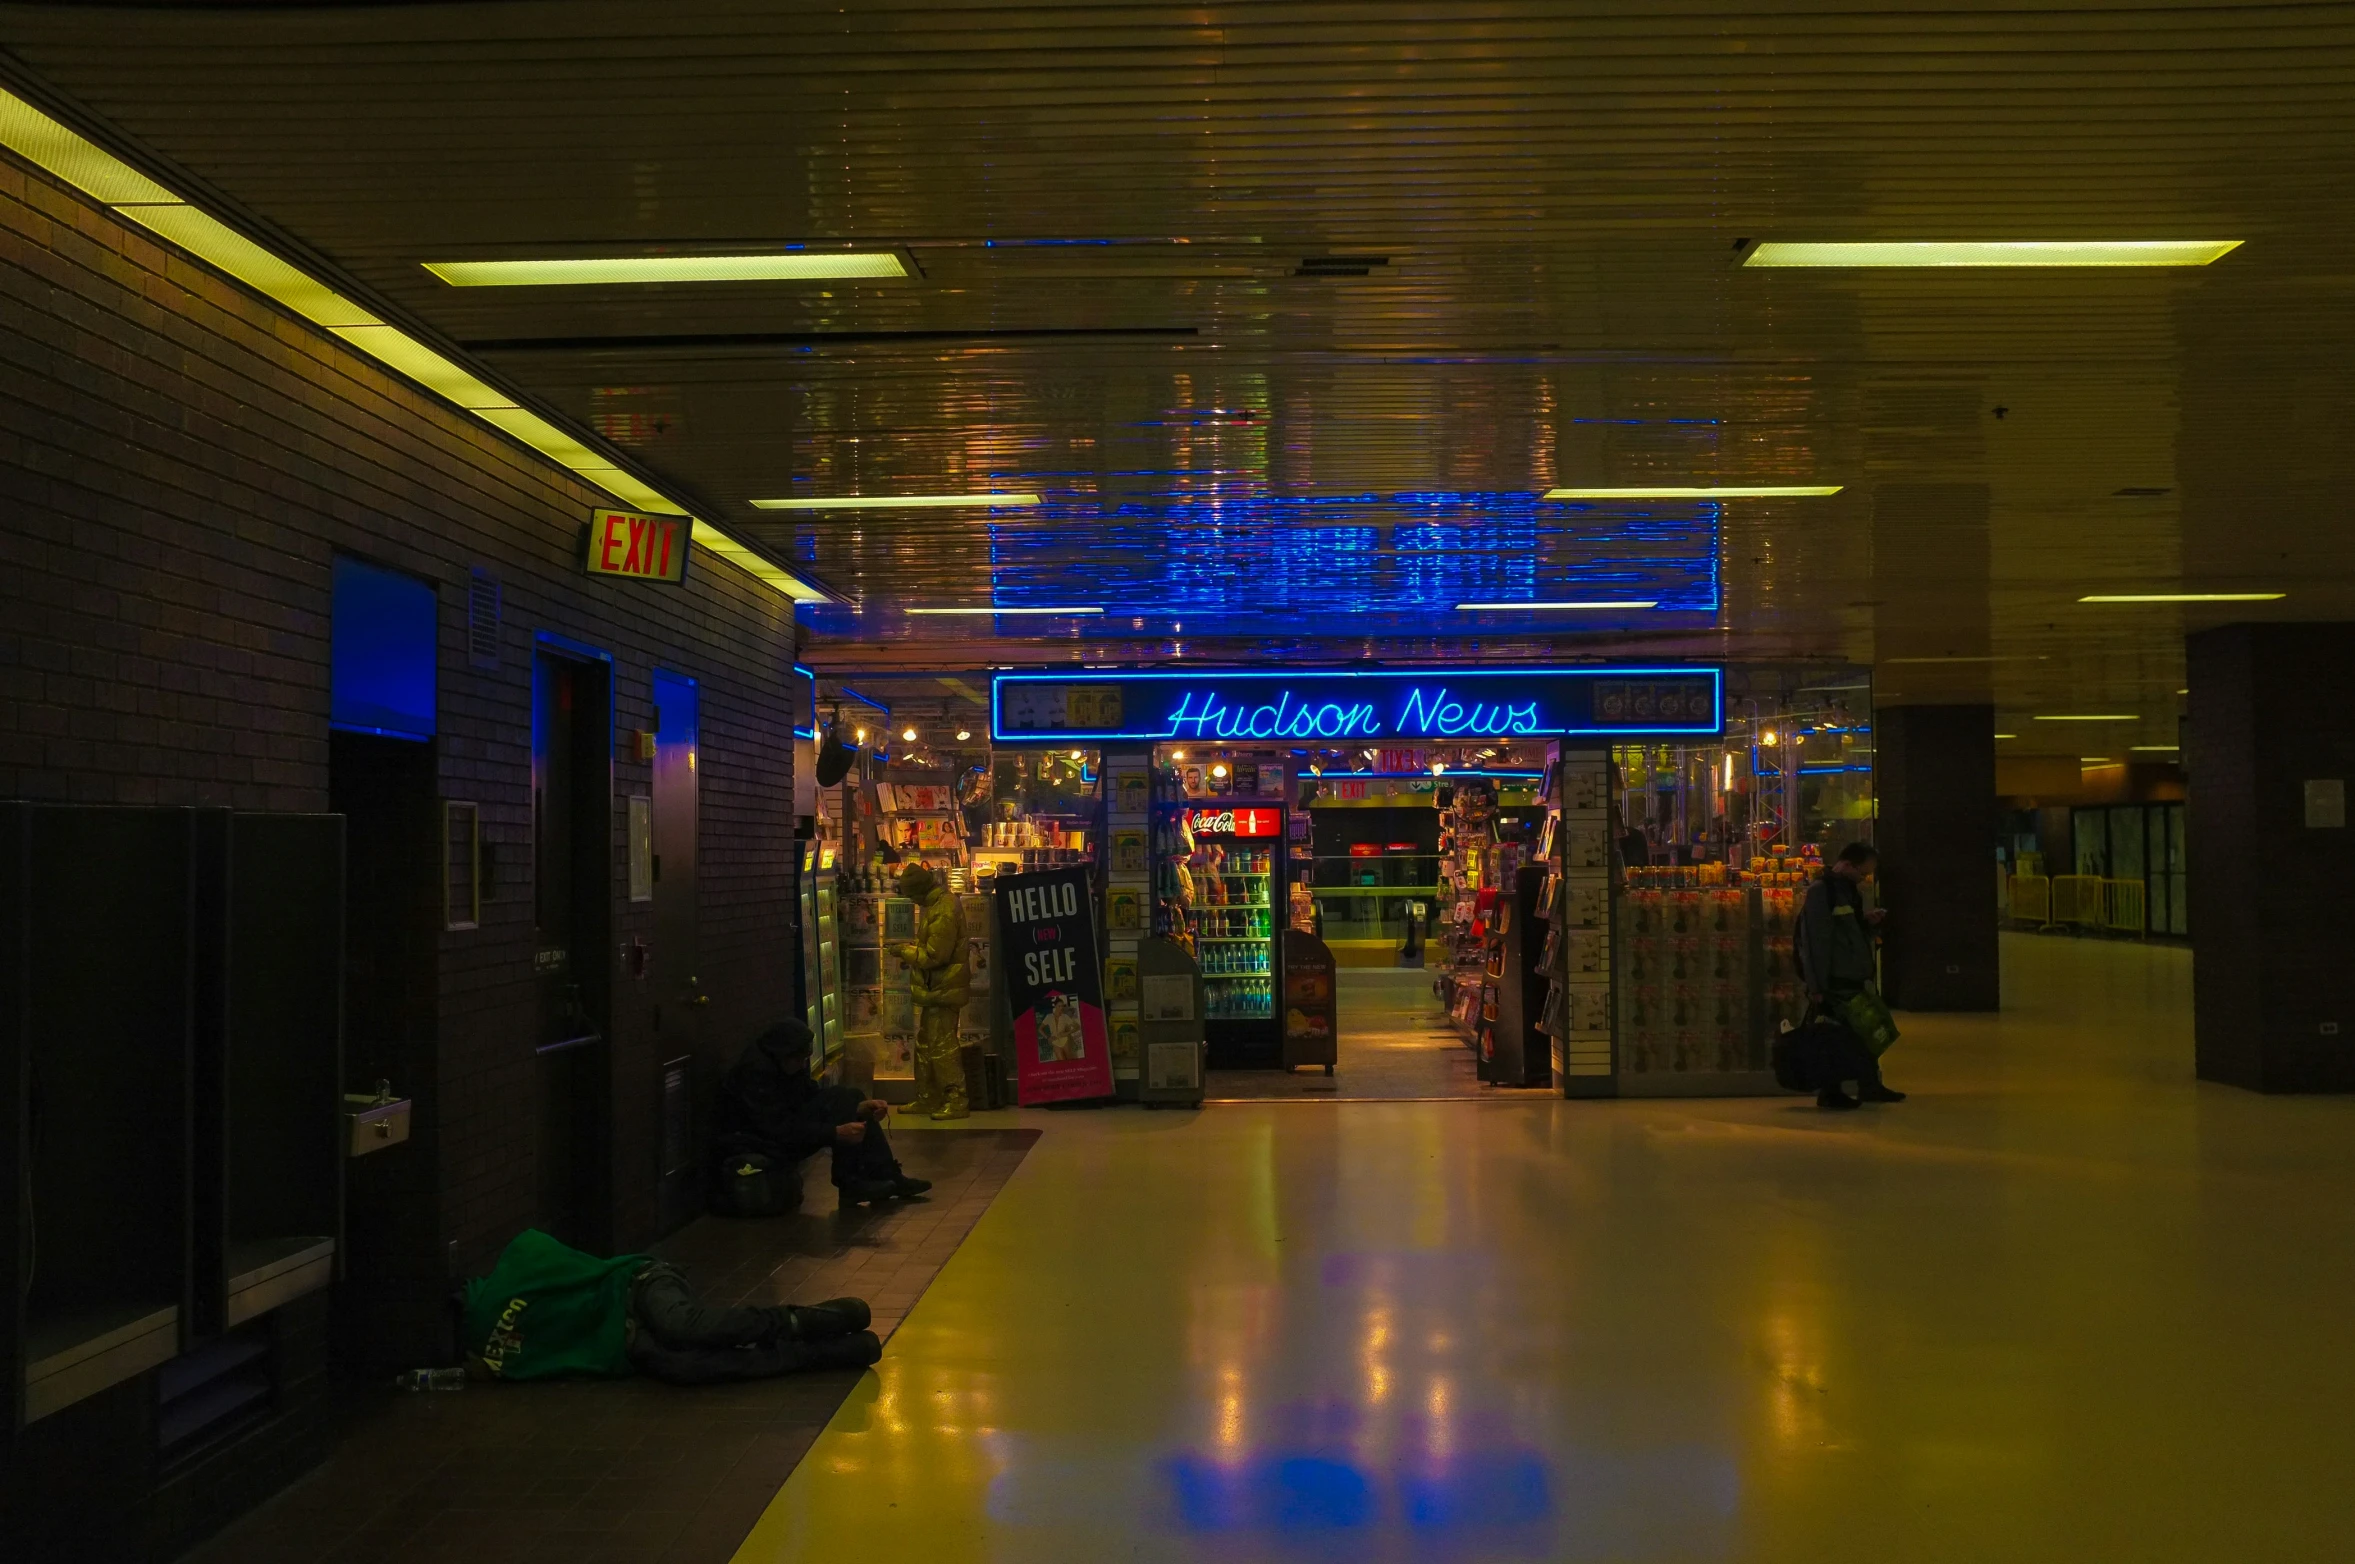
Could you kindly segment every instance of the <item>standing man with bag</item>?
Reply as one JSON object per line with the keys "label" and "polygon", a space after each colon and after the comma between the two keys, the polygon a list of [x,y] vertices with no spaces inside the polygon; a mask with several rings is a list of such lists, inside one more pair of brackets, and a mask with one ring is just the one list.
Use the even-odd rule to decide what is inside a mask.
{"label": "standing man with bag", "polygon": [[1818,1067],[1818,1104],[1827,1108],[1854,1108],[1860,1104],[1841,1089],[1845,1080],[1856,1079],[1861,1101],[1892,1103],[1904,1100],[1905,1094],[1887,1087],[1880,1079],[1877,1056],[1896,1036],[1878,996],[1873,930],[1884,919],[1883,909],[1866,907],[1860,887],[1877,864],[1877,849],[1857,841],[1845,847],[1807,893],[1794,932],[1794,953],[1810,1002],[1810,1023],[1828,1043]]}

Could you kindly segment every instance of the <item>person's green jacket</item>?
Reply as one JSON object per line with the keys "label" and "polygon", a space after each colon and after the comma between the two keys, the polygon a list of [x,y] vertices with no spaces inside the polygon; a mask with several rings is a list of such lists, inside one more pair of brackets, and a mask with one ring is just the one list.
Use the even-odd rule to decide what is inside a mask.
{"label": "person's green jacket", "polygon": [[915,1005],[928,1008],[962,1007],[969,997],[970,987],[966,958],[966,936],[956,897],[945,888],[938,888],[921,904],[917,942],[897,947],[895,954],[913,969],[911,988]]}
{"label": "person's green jacket", "polygon": [[571,1374],[622,1376],[633,1372],[627,1354],[629,1305],[636,1276],[651,1263],[651,1256],[636,1254],[604,1259],[575,1250],[542,1231],[527,1229],[507,1245],[490,1275],[468,1282],[463,1313],[463,1350],[496,1377],[520,1380]]}

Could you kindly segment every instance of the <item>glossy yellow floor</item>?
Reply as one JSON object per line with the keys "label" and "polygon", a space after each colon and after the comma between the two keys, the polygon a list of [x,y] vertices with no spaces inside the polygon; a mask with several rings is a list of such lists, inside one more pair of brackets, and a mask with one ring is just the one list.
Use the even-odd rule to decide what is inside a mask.
{"label": "glossy yellow floor", "polygon": [[739,1559],[1008,1560],[2318,1560],[2355,1554],[2355,1100],[2263,1098],[2191,1081],[2186,953],[2025,937],[2007,940],[2009,1007],[2000,1018],[1911,1018],[1889,1072],[1912,1102],[1840,1117],[1789,1101],[1295,1103],[1037,1116],[1048,1132],[762,1519]]}

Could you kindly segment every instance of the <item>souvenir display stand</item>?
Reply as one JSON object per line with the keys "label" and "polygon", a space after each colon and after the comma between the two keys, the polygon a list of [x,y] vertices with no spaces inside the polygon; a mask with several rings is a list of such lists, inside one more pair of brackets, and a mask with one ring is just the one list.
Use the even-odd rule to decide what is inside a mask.
{"label": "souvenir display stand", "polygon": [[1192,954],[1180,940],[1152,936],[1140,942],[1136,956],[1139,996],[1138,1041],[1141,1067],[1136,1096],[1148,1106],[1199,1106],[1203,1099],[1208,1065],[1204,1017],[1205,986]]}
{"label": "souvenir display stand", "polygon": [[1105,812],[1102,828],[1102,899],[1106,918],[1105,995],[1116,1093],[1123,1097],[1142,1096],[1144,1030],[1141,1021],[1141,948],[1147,941],[1151,888],[1149,756],[1143,751],[1106,753],[1102,765]]}
{"label": "souvenir display stand", "polygon": [[1560,872],[1551,893],[1550,943],[1542,961],[1549,985],[1538,1026],[1550,1039],[1553,1081],[1569,1096],[1611,1095],[1616,1060],[1614,982],[1617,965],[1614,937],[1613,815],[1610,758],[1602,751],[1564,750],[1549,782],[1550,831]]}

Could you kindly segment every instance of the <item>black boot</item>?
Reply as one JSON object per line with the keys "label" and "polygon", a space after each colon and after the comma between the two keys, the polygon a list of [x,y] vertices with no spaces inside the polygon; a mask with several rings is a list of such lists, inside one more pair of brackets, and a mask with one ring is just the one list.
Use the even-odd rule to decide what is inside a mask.
{"label": "black boot", "polygon": [[1835,1084],[1820,1089],[1816,1100],[1819,1108],[1834,1110],[1854,1110],[1861,1106],[1858,1100],[1850,1097]]}
{"label": "black boot", "polygon": [[895,1181],[887,1179],[859,1179],[841,1184],[838,1188],[841,1207],[850,1207],[862,1204],[881,1205],[897,1196]]}
{"label": "black boot", "polygon": [[816,1305],[784,1306],[782,1310],[791,1338],[806,1343],[820,1342],[865,1331],[871,1323],[871,1310],[862,1299],[846,1297],[828,1300]]}
{"label": "black boot", "polygon": [[801,1371],[845,1368],[864,1369],[880,1359],[881,1341],[870,1331],[859,1332],[822,1341],[797,1344],[792,1350],[795,1356],[794,1368]]}
{"label": "black boot", "polygon": [[894,1176],[890,1181],[894,1195],[899,1198],[912,1198],[926,1195],[933,1186],[931,1181],[906,1175],[902,1173]]}
{"label": "black boot", "polygon": [[1877,1081],[1860,1085],[1859,1097],[1865,1102],[1882,1103],[1894,1103],[1906,1100],[1907,1094],[1889,1087],[1883,1083]]}

